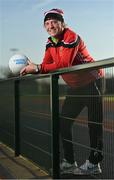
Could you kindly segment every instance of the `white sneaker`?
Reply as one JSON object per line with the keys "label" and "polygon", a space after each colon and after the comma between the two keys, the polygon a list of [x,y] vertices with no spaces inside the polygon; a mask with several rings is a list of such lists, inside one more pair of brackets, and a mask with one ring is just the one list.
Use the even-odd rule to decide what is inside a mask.
{"label": "white sneaker", "polygon": [[65,170],[74,166],[77,167],[77,162],[72,163],[74,164],[69,163],[66,159],[63,159],[60,165],[60,169],[61,171]]}
{"label": "white sneaker", "polygon": [[96,164],[93,164],[89,162],[91,161],[87,160],[86,161],[82,166],[81,164],[80,169],[83,173],[88,174],[98,174],[102,173],[101,166],[100,168],[100,163]]}
{"label": "white sneaker", "polygon": [[69,163],[66,159],[63,159],[61,164],[60,165],[61,174],[80,174],[81,172],[82,171],[78,168],[76,160],[73,164]]}

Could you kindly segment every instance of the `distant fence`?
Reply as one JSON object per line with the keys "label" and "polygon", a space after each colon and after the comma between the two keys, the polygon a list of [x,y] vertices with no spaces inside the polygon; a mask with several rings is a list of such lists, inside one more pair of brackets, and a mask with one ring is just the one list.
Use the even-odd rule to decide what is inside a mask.
{"label": "distant fence", "polygon": [[[49,74],[34,75],[21,77],[12,78],[5,80],[0,80],[0,141],[6,144],[12,148],[15,152],[16,157],[20,154],[30,159],[39,165],[48,172],[52,169],[53,171],[53,178],[60,178],[60,171],[59,167],[60,159],[60,154],[63,154],[62,149],[59,137],[60,128],[60,115],[61,107],[66,95],[67,86],[62,80],[60,75],[62,74],[75,72],[78,73],[82,71],[100,69],[98,68],[103,68],[106,73],[102,83],[103,85],[103,90],[101,95],[103,99],[103,111],[104,143],[104,159],[102,165],[104,170],[101,178],[114,178],[114,144],[113,146],[114,138],[114,58],[111,58],[99,61],[91,63],[75,66],[68,68],[60,69]],[[87,123],[87,109],[83,109],[85,110],[80,114],[79,118],[75,120],[75,124],[73,130],[74,138],[73,140],[76,160],[80,163],[82,163],[82,158],[84,161],[88,153],[89,147],[89,141]],[[82,136],[82,130],[86,138],[85,141]]]}

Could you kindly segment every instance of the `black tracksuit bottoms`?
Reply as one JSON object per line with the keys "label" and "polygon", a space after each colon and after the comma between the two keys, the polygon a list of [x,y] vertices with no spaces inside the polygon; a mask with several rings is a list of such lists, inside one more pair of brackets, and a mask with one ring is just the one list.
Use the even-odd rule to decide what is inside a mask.
{"label": "black tracksuit bottoms", "polygon": [[72,126],[75,120],[71,120],[67,118],[78,118],[78,116],[85,106],[86,107],[88,108],[88,123],[90,142],[90,154],[88,158],[89,159],[91,163],[97,164],[99,162],[103,159],[102,151],[103,145],[103,128],[102,124],[103,118],[102,99],[101,93],[97,85],[97,81],[95,81],[85,86],[78,88],[69,88],[65,99],[62,107],[61,118],[61,134],[63,146],[64,153],[64,157],[68,162],[73,163],[74,161],[74,155],[72,139]]}

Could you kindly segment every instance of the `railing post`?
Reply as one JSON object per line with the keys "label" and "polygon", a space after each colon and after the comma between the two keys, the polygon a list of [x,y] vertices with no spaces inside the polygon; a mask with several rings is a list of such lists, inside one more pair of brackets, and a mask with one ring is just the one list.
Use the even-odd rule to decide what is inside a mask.
{"label": "railing post", "polygon": [[60,128],[59,111],[59,95],[58,80],[58,76],[56,75],[52,75],[51,78],[50,88],[51,90],[51,112],[52,128],[52,150],[53,154],[52,161],[53,179],[59,179],[60,177],[60,166],[59,168],[60,161],[59,144],[59,136]]}
{"label": "railing post", "polygon": [[14,109],[15,113],[14,111],[15,115],[15,156],[19,156],[20,154],[20,107],[19,103],[20,105],[19,100],[19,80],[15,80],[14,83]]}

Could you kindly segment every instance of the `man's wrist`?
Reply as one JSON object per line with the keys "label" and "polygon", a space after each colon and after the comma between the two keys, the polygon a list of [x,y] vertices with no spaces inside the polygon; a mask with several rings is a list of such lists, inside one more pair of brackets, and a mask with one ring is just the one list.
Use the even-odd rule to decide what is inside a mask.
{"label": "man's wrist", "polygon": [[39,73],[40,71],[40,67],[37,63],[35,66],[35,73]]}

